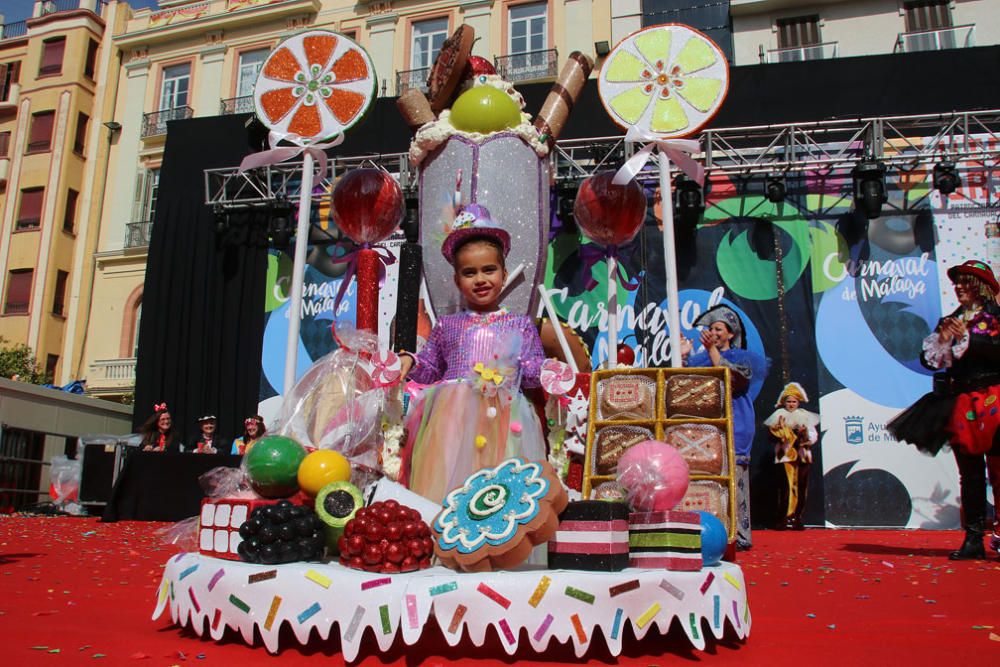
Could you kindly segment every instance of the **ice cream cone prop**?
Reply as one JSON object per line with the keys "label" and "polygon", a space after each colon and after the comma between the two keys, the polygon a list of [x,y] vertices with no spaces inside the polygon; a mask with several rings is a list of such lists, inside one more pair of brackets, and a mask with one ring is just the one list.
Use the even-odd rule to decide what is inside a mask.
{"label": "ice cream cone prop", "polygon": [[704,169],[690,157],[700,147],[696,141],[678,139],[694,134],[710,121],[724,101],[728,86],[728,66],[724,55],[716,44],[700,32],[680,24],[667,24],[643,29],[623,39],[608,55],[599,77],[599,97],[614,122],[627,130],[626,141],[646,143],[617,173],[615,183],[623,183],[633,179],[642,169],[651,156],[654,149],[658,151],[659,176],[663,206],[663,234],[672,366],[681,367],[679,310],[670,171],[670,160],[700,185],[704,183]]}
{"label": "ice cream cone prop", "polygon": [[254,100],[256,117],[269,129],[269,150],[247,156],[240,165],[240,171],[276,164],[302,155],[303,159],[293,270],[289,304],[289,318],[283,391],[291,389],[295,379],[305,262],[307,252],[312,186],[324,177],[327,171],[325,150],[342,142],[346,131],[362,119],[374,98],[377,79],[371,60],[365,51],[351,39],[329,31],[311,30],[286,38],[266,59],[255,83]]}

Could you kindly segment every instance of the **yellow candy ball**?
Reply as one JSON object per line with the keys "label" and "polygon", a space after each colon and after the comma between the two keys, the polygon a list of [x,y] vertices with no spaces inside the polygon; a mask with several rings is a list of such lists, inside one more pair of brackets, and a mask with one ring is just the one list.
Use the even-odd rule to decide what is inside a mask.
{"label": "yellow candy ball", "polygon": [[491,86],[477,86],[461,94],[452,106],[450,118],[452,125],[461,131],[487,134],[515,127],[521,122],[520,110],[512,98],[505,92]]}
{"label": "yellow candy ball", "polygon": [[333,482],[349,481],[351,473],[350,465],[345,457],[338,452],[330,450],[317,450],[307,455],[303,460],[298,468],[297,477],[300,488],[310,496],[315,496],[327,485]]}
{"label": "yellow candy ball", "polygon": [[477,435],[475,439],[475,445],[478,450],[484,448],[487,443],[486,437],[482,435]]}

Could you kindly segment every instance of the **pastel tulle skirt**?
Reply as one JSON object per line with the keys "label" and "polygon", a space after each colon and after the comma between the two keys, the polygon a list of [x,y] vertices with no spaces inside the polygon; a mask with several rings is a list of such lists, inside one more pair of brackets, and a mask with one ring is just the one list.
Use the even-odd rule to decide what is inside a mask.
{"label": "pastel tulle skirt", "polygon": [[425,390],[422,401],[412,407],[407,420],[407,442],[403,457],[402,480],[415,492],[436,502],[442,501],[448,492],[463,484],[472,473],[485,467],[492,467],[511,457],[520,456],[530,460],[544,460],[546,449],[540,422],[532,404],[520,393],[513,394],[509,400],[503,396],[485,396],[469,382],[455,382],[436,385]]}

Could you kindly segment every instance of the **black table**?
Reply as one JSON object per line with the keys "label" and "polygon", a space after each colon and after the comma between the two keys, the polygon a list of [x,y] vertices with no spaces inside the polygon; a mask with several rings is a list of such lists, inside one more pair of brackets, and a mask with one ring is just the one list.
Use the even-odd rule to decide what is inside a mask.
{"label": "black table", "polygon": [[112,522],[122,520],[177,521],[200,514],[201,502],[205,495],[197,480],[203,473],[220,466],[239,467],[242,457],[226,454],[192,454],[148,452],[134,450],[129,452],[102,516],[102,522]]}

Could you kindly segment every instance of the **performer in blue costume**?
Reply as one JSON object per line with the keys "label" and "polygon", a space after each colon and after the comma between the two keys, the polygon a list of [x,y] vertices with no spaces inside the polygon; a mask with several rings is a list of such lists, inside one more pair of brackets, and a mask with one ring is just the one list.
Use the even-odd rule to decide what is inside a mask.
{"label": "performer in blue costume", "polygon": [[691,340],[682,340],[682,353],[685,357],[685,365],[691,367],[728,367],[731,372],[732,409],[737,491],[737,548],[745,550],[752,546],[749,499],[749,467],[752,444],[755,432],[755,413],[752,399],[748,393],[751,380],[758,377],[763,378],[768,372],[769,360],[746,349],[743,323],[738,314],[728,306],[720,304],[706,311],[693,323],[698,327],[703,327],[700,338],[704,349],[696,354],[690,354],[693,347]]}

